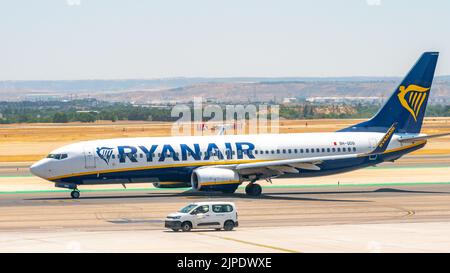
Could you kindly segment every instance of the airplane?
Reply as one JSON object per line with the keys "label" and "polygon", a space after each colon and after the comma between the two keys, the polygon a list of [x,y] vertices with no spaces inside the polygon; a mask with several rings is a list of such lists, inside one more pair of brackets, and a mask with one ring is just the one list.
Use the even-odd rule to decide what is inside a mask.
{"label": "airplane", "polygon": [[334,132],[320,133],[234,135],[153,137],[125,138],[86,141],[64,146],[53,151],[45,158],[30,166],[31,173],[54,183],[56,187],[71,189],[71,198],[80,198],[79,185],[121,184],[150,182],[157,188],[183,188],[190,187],[196,191],[217,191],[229,194],[234,193],[240,184],[247,183],[245,190],[247,195],[256,197],[262,194],[262,188],[256,181],[276,178],[309,177],[336,174],[376,165],[388,161],[392,162],[407,154],[424,147],[429,138],[443,136],[449,134],[429,135],[420,133],[439,53],[435,52],[424,52],[417,62],[377,113],[371,119]]}

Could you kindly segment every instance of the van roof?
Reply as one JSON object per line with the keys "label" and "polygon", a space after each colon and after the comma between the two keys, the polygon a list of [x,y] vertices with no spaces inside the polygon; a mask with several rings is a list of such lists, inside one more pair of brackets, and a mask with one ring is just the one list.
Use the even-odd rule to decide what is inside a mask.
{"label": "van roof", "polygon": [[226,204],[234,206],[236,205],[232,202],[226,201],[208,201],[206,202],[195,202],[191,204],[200,205],[211,205],[222,204]]}

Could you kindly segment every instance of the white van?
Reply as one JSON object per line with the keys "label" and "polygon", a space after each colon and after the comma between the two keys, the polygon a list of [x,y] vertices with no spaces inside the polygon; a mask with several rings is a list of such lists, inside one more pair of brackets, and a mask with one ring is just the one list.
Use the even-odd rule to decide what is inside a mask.
{"label": "white van", "polygon": [[192,203],[184,207],[177,212],[168,215],[165,221],[165,227],[177,231],[181,230],[186,232],[197,228],[213,228],[217,230],[223,229],[229,231],[238,226],[238,218],[235,204],[231,202],[199,202],[197,203]]}

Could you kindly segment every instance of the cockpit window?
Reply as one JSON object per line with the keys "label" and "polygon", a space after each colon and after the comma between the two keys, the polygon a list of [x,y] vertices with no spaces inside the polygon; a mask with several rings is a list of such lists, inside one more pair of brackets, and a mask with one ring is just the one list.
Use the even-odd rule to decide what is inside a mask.
{"label": "cockpit window", "polygon": [[55,159],[59,160],[64,159],[68,157],[68,154],[50,154],[46,157],[49,158]]}

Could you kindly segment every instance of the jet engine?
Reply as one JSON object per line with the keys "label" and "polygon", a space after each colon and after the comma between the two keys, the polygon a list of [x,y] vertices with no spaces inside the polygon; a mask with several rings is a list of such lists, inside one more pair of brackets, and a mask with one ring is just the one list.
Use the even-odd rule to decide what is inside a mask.
{"label": "jet engine", "polygon": [[237,188],[242,181],[238,173],[233,170],[222,168],[217,168],[210,167],[206,168],[202,168],[194,170],[191,176],[191,185],[194,190],[203,191],[220,191],[228,193],[233,193]]}

